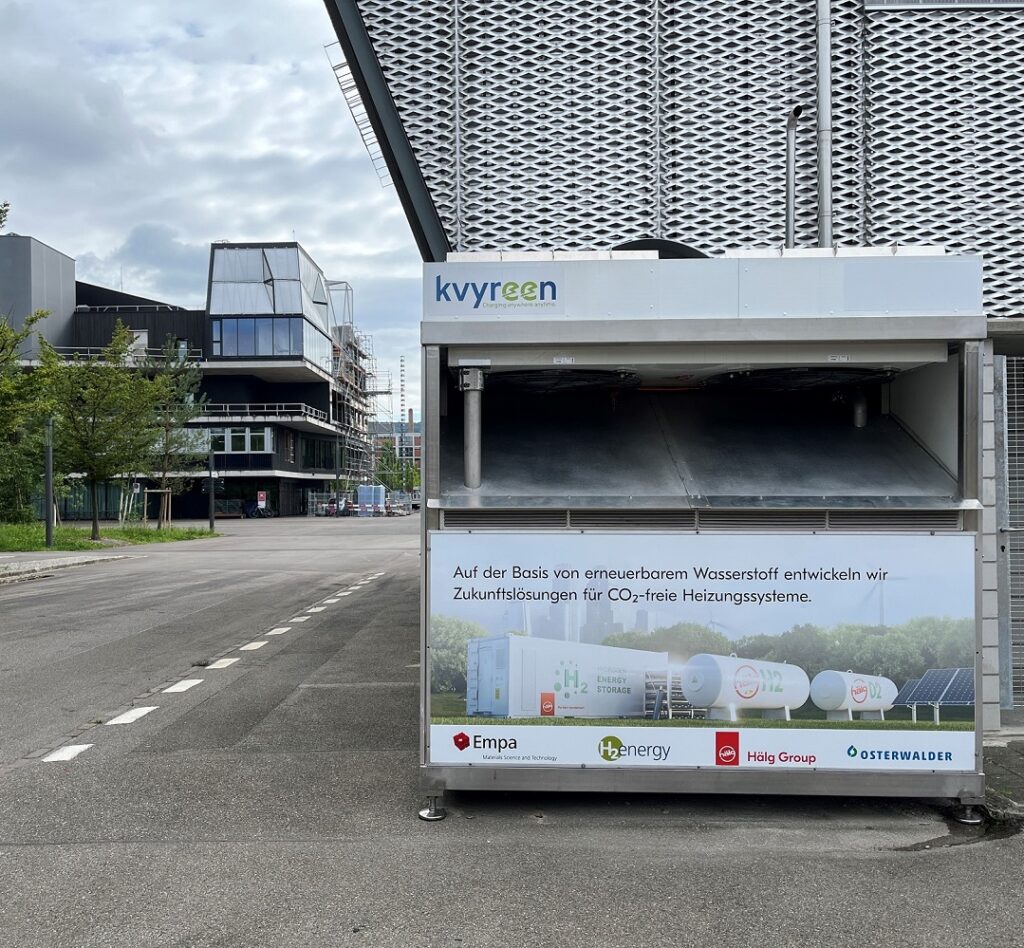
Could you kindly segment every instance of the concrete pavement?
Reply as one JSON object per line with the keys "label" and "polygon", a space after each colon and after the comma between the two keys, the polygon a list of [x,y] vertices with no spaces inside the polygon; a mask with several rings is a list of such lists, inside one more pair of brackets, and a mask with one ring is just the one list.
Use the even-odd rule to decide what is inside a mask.
{"label": "concrete pavement", "polygon": [[[418,822],[418,517],[405,520],[250,521],[224,526],[225,538],[150,548],[137,560],[87,566],[0,590],[0,886],[0,943],[6,948],[121,946],[504,946],[769,945],[898,946],[1019,945],[1019,876],[1023,838],[950,825],[943,808],[916,801],[461,794],[450,799],[450,819],[436,825]],[[70,744],[91,746],[69,761],[43,763],[45,753]],[[127,725],[91,724],[148,707],[156,708]],[[165,687],[198,679],[200,683],[170,694]]]}

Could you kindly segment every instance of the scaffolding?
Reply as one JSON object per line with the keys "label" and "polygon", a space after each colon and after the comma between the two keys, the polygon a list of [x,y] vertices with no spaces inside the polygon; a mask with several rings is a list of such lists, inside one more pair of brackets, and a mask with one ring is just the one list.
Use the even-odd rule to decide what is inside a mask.
{"label": "scaffolding", "polygon": [[390,395],[390,383],[382,391],[371,337],[358,331],[354,323],[354,306],[353,289],[347,281],[327,281],[336,321],[331,330],[333,347],[332,358],[332,372],[334,379],[332,390],[331,421],[336,430],[335,463],[336,489],[341,493],[348,493],[358,484],[367,482],[372,478],[375,465],[374,445],[370,429],[371,420],[380,415],[380,399],[382,395]]}

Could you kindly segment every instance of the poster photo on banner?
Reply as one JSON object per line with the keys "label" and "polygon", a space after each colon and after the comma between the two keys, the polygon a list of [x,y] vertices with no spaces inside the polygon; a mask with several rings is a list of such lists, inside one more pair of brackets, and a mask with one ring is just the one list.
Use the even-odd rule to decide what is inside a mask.
{"label": "poster photo on banner", "polygon": [[847,535],[520,534],[431,532],[428,580],[430,762],[443,764],[788,768],[809,769],[969,771],[975,770],[974,705],[976,631],[974,535],[851,534]]}

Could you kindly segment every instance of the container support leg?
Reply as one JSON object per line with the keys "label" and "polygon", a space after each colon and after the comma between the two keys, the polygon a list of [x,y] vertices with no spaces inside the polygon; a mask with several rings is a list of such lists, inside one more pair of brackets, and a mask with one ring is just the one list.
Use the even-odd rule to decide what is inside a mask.
{"label": "container support leg", "polygon": [[975,806],[969,805],[963,805],[956,810],[953,817],[956,821],[964,825],[979,825],[984,822],[984,818],[981,812]]}
{"label": "container support leg", "polygon": [[425,821],[439,821],[445,819],[447,812],[443,804],[444,800],[443,796],[436,795],[432,795],[427,798],[427,806],[418,811],[418,818]]}

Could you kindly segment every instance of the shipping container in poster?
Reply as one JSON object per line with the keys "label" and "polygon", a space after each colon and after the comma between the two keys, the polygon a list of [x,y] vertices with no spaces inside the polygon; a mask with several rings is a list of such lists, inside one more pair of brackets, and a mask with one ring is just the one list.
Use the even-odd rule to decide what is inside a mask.
{"label": "shipping container in poster", "polygon": [[653,671],[663,676],[668,665],[668,654],[507,634],[500,636],[470,640],[467,646],[467,715],[507,718],[555,717],[565,718],[640,717],[644,715],[645,675]]}

